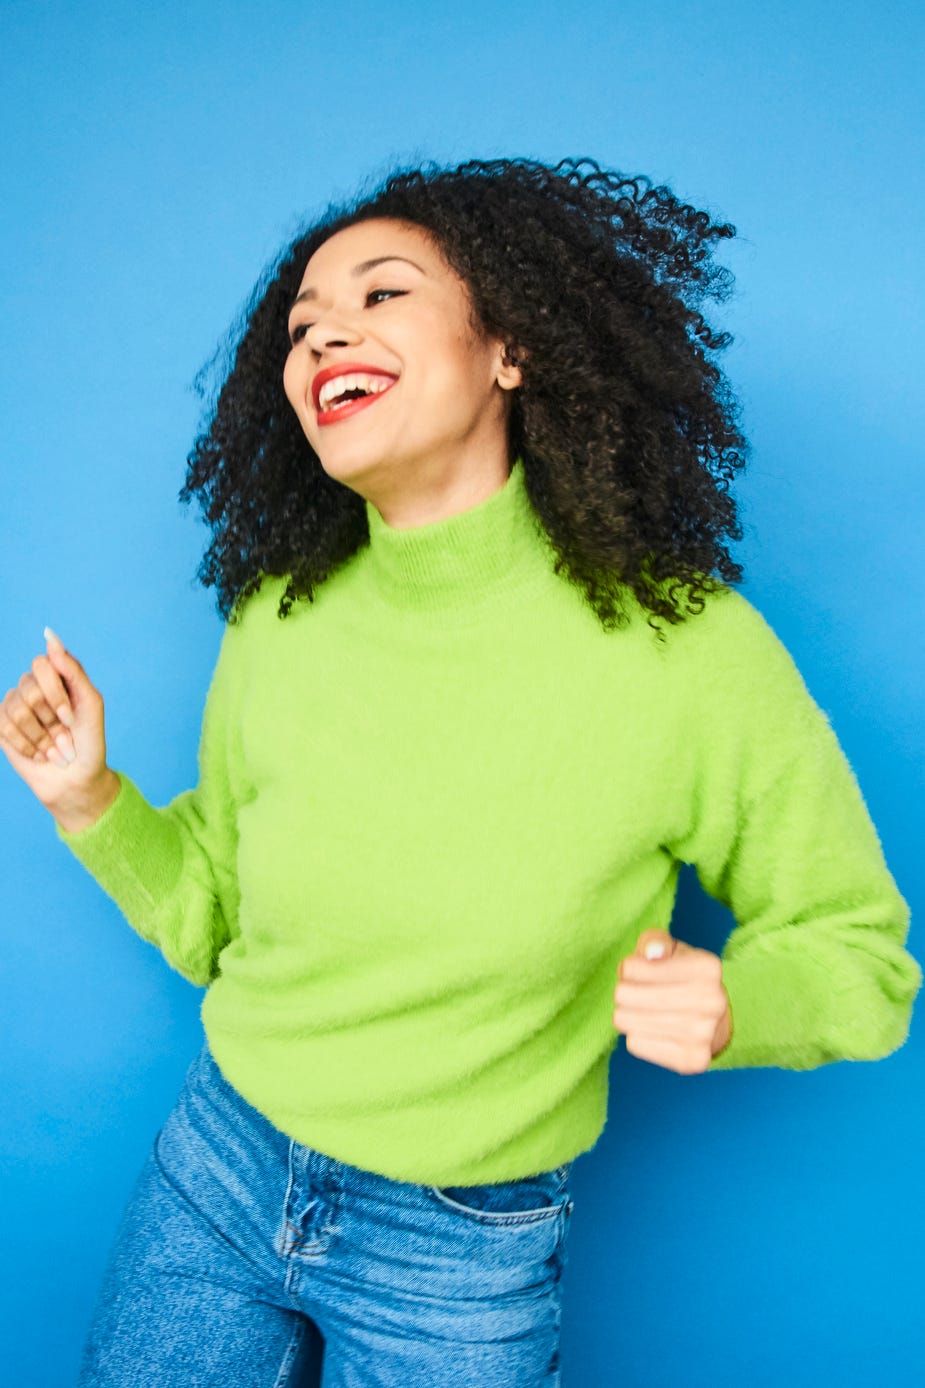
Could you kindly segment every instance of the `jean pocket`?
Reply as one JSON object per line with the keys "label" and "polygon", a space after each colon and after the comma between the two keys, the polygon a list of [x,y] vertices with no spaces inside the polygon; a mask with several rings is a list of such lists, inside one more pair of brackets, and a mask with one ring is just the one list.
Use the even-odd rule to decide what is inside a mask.
{"label": "jean pocket", "polygon": [[568,1203],[567,1181],[570,1164],[566,1164],[550,1171],[506,1182],[456,1187],[426,1187],[432,1196],[442,1205],[458,1215],[479,1222],[499,1225],[535,1223],[554,1219]]}

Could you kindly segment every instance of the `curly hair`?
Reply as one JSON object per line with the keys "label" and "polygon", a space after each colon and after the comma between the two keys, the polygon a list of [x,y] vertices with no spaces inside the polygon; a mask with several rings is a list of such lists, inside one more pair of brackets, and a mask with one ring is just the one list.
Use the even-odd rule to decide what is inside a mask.
{"label": "curly hair", "polygon": [[[225,377],[191,452],[181,502],[197,495],[214,536],[196,574],[205,586],[217,585],[219,612],[234,622],[237,602],[260,587],[262,574],[289,577],[277,611],[280,619],[370,540],[364,498],[324,472],[283,392],[289,310],[309,258],[324,241],[346,226],[372,218],[396,218],[423,227],[468,288],[474,324],[505,343],[524,374],[508,415],[509,458],[522,457],[528,498],[552,545],[555,573],[580,588],[606,631],[626,624],[628,596],[632,595],[662,640],[656,617],[675,624],[704,609],[703,595],[743,577],[722,541],[743,536],[729,484],[749,447],[738,429],[739,405],[714,357],[732,338],[711,328],[699,311],[707,298],[722,302],[732,293],[732,273],[712,261],[713,242],[736,233],[645,178],[604,170],[592,159],[566,159],[553,167],[527,159],[500,159],[393,171],[381,185],[345,204],[331,206],[266,269],[228,339]],[[220,353],[198,375],[199,397]]]}

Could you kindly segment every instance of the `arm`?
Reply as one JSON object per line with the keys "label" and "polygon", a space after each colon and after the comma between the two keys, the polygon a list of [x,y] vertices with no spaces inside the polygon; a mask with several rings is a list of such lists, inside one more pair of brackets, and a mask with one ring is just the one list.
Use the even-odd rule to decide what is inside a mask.
{"label": "arm", "polygon": [[153,807],[126,774],[115,770],[120,788],[103,813],[88,826],[72,833],[56,820],[57,834],[115,902],[138,935],[158,947],[169,964],[191,982],[206,987],[217,974],[220,951],[236,933],[239,898],[237,879],[237,811],[235,765],[238,742],[237,704],[239,625],[226,627],[204,709],[199,750],[198,787],[183,792],[162,808]]}
{"label": "arm", "polygon": [[688,677],[699,696],[690,702],[705,730],[694,759],[692,815],[668,847],[679,860],[693,864],[704,890],[730,908],[737,922],[722,953],[722,975],[732,1014],[732,1038],[710,1063],[710,1070],[754,1065],[806,1070],[837,1059],[877,1059],[895,1051],[907,1038],[913,1001],[923,979],[918,963],[904,948],[911,914],[885,863],[882,849],[853,772],[826,717],[810,695],[789,654],[761,615],[738,592],[719,597],[700,653],[687,642]]}

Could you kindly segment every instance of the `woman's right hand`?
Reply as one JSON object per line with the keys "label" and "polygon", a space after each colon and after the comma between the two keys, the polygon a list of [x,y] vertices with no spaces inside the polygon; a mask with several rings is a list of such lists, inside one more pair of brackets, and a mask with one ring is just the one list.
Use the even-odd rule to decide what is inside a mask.
{"label": "woman's right hand", "polygon": [[47,653],[36,657],[15,688],[8,690],[0,705],[0,746],[10,763],[40,801],[66,829],[76,832],[94,822],[115,798],[121,787],[116,775],[106,764],[103,699],[80,664],[49,628],[45,629]]}

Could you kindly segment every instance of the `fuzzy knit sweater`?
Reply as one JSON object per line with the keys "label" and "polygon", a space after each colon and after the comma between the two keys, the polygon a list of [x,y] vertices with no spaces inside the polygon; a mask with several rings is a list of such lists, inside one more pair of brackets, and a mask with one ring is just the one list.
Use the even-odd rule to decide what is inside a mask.
{"label": "fuzzy knit sweater", "polygon": [[617,966],[646,927],[670,928],[681,863],[693,864],[704,890],[730,908],[735,922],[721,956],[735,1031],[710,1069],[763,1065],[805,1070],[834,1060],[882,1058],[904,1043],[922,971],[904,946],[910,921],[850,765],[787,651],[760,613],[732,587],[707,597],[705,610],[657,636],[637,607],[628,626],[605,631],[579,589],[552,571],[553,552],[531,506],[519,458],[502,488],[470,510],[414,529],[393,529],[367,501],[370,542],[283,620],[276,613],[286,578],[267,576],[225,629],[202,720],[198,785],[157,809],[120,770],[121,791],[96,823],[76,833],[55,830],[140,933],[188,980],[205,988],[201,1017],[211,1053],[229,1082],[282,1132],[336,1159],[403,1181],[457,1186],[510,1180],[562,1164],[594,1146],[606,1122]]}

